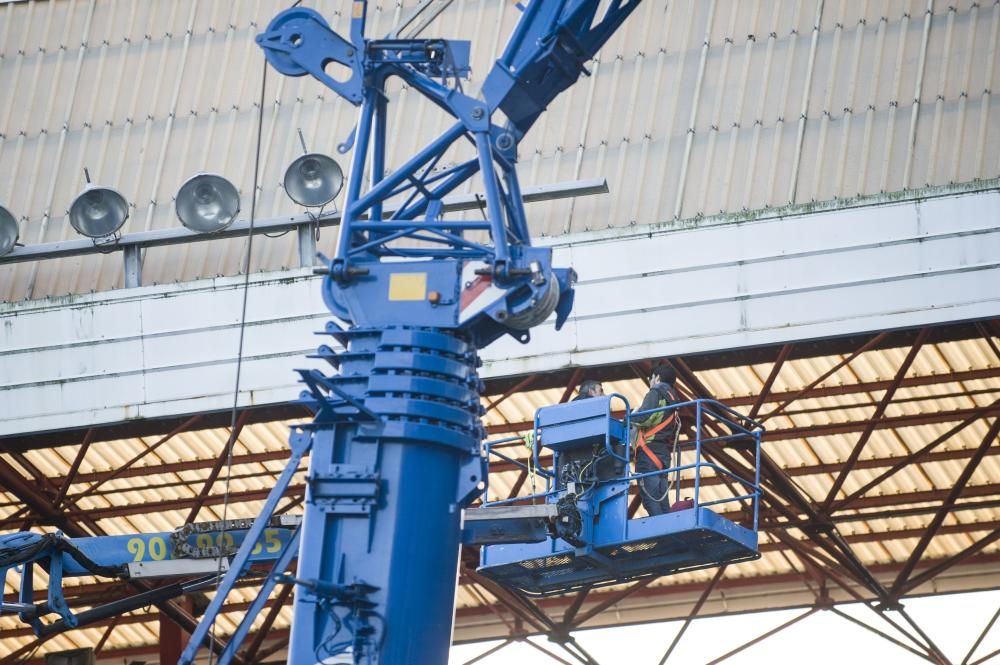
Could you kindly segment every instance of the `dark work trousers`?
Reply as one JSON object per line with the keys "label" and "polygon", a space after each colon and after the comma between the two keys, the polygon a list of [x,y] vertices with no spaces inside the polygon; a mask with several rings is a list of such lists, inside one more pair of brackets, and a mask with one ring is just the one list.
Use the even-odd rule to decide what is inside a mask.
{"label": "dark work trousers", "polygon": [[[640,489],[641,503],[651,517],[670,512],[670,498],[667,490],[668,484],[667,475],[661,474],[640,479]],[[636,453],[635,472],[640,474],[659,470],[644,450],[640,448]],[[664,444],[654,442],[646,445],[659,458],[664,469],[671,467],[669,448]]]}

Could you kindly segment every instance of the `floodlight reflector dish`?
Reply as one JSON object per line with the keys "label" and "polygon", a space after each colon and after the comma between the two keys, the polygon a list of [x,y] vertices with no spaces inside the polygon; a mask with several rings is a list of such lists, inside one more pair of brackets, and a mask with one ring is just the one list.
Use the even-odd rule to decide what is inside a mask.
{"label": "floodlight reflector dish", "polygon": [[71,205],[69,212],[70,223],[79,234],[92,238],[101,238],[113,235],[123,226],[129,215],[128,204],[124,197],[113,189],[93,185],[89,185],[76,198]]}
{"label": "floodlight reflector dish", "polygon": [[187,180],[181,187],[176,197],[176,212],[181,222],[186,228],[199,233],[209,233],[221,231],[234,222],[240,209],[240,198],[236,186],[221,176],[209,173],[199,173]]}
{"label": "floodlight reflector dish", "polygon": [[18,240],[18,227],[17,220],[8,209],[0,205],[0,257],[12,251]]}
{"label": "floodlight reflector dish", "polygon": [[309,153],[299,157],[290,164],[284,175],[284,187],[286,192],[293,201],[305,207],[321,207],[332,201],[341,191],[344,181],[342,169],[336,161],[330,157],[319,153]]}

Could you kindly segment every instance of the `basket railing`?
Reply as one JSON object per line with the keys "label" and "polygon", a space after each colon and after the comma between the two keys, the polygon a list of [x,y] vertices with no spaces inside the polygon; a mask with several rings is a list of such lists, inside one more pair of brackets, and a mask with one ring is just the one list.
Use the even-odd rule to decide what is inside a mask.
{"label": "basket railing", "polygon": [[[622,480],[637,484],[645,478],[661,475],[673,479],[671,486],[675,502],[680,501],[683,487],[693,488],[693,508],[741,503],[752,512],[752,529],[757,531],[759,515],[761,442],[764,429],[760,423],[715,400],[696,399],[643,411],[631,411],[626,397],[613,393],[613,398],[622,400],[624,407],[623,415],[617,419],[629,434],[621,444],[611,439],[610,427],[605,439],[604,452],[612,458],[624,463],[624,474],[620,477],[603,480],[599,483],[618,482]],[[512,436],[484,442],[489,460],[496,458],[545,480],[545,490],[524,495],[484,502],[485,507],[537,502],[554,499],[566,490],[558,487],[554,470],[543,466],[540,457],[544,433],[535,414],[533,430],[526,437]],[[676,450],[671,450],[670,464],[664,464],[664,468],[642,473],[635,472],[629,463],[635,450],[633,421],[642,420],[661,412],[665,418],[676,412],[683,435],[676,441]],[[708,459],[716,449],[750,446],[753,452],[753,479],[731,471]],[[706,471],[721,480],[731,492],[730,496],[705,499],[703,490]],[[528,444],[530,451],[526,461],[500,451],[520,441]],[[693,416],[693,426],[687,429],[683,424]],[[608,418],[615,418],[609,401]],[[682,461],[686,455],[691,461]]]}

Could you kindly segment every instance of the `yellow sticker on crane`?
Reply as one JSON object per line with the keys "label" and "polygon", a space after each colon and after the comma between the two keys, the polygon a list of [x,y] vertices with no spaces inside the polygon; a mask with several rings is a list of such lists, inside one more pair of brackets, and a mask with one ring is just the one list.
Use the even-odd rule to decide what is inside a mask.
{"label": "yellow sticker on crane", "polygon": [[355,0],[352,7],[352,18],[360,18],[364,16],[364,2],[361,0]]}
{"label": "yellow sticker on crane", "polygon": [[426,299],[427,283],[427,273],[420,272],[418,273],[394,273],[390,275],[389,290],[389,301],[420,301]]}

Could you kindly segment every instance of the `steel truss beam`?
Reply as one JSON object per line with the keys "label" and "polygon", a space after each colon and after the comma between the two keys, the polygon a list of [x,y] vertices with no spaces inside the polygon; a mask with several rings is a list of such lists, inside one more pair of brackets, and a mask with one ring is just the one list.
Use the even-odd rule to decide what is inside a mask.
{"label": "steel truss beam", "polygon": [[[140,478],[150,476],[157,476],[210,469],[217,463],[217,457],[185,460],[141,467],[132,467],[125,469],[113,469],[80,473],[73,479],[73,484],[102,482],[116,478]],[[288,450],[279,450],[235,455],[233,459],[233,467],[248,464],[259,464],[272,461],[285,461],[288,457]],[[54,482],[64,482],[68,476],[54,478]]]}
{"label": "steel truss beam", "polygon": [[[172,510],[190,509],[199,499],[193,498],[138,503],[122,506],[83,510],[79,509],[67,512],[66,516],[74,519],[87,516],[100,520]],[[942,501],[950,491],[942,489],[865,497],[855,502],[852,508],[860,510],[890,506],[903,506],[914,503]],[[807,513],[781,510],[771,506],[761,512],[762,527],[767,528],[799,528],[808,527],[811,519]],[[934,507],[902,507],[894,510],[875,513],[866,512],[834,514],[829,520],[834,523],[861,521],[872,519],[918,515],[935,511]],[[253,501],[261,501],[266,498],[267,490],[250,490],[239,492],[231,492],[229,496],[230,506]],[[964,498],[1000,496],[1000,483],[993,484],[969,486],[963,494]],[[997,502],[963,503],[956,503],[956,509],[976,509],[996,507]],[[293,484],[286,490],[285,496],[301,501],[305,484]],[[19,524],[18,518],[8,518],[0,521],[0,529],[16,528]],[[204,505],[220,505],[225,499],[220,495],[212,495],[205,499]],[[61,517],[43,513],[39,518],[46,523],[58,525]],[[728,511],[721,514],[730,519],[739,519],[741,513],[737,511]]]}
{"label": "steel truss beam", "polygon": [[250,663],[254,663],[264,642],[267,638],[282,608],[289,604],[294,587],[291,585],[284,585],[273,602],[269,611],[256,633],[250,641],[248,647],[244,650],[243,655],[245,662]]}
{"label": "steel truss beam", "polygon": [[[30,506],[38,513],[60,525],[64,532],[72,537],[84,537],[94,535],[107,535],[91,514],[84,514],[77,520],[70,520],[66,514],[54,506],[52,501],[46,496],[37,492],[35,488],[28,484],[23,477],[4,460],[0,457],[0,480],[4,481],[5,488]],[[198,623],[191,615],[172,601],[162,601],[155,604],[162,613],[187,632],[192,632]],[[132,581],[128,583],[139,591],[148,591],[153,587],[141,581]],[[55,496],[60,491],[42,476],[39,482],[41,488],[49,487]],[[224,646],[217,640],[213,638],[208,641],[212,650],[221,650]],[[36,477],[40,472],[26,461],[22,461],[29,473],[35,472]],[[89,531],[83,529],[81,524],[85,524]],[[41,637],[39,644],[46,639]]]}
{"label": "steel truss beam", "polygon": [[790,404],[809,392],[821,383],[841,369],[848,366],[857,357],[877,346],[889,335],[886,331],[875,336],[847,357],[843,359],[826,372],[822,374],[812,382],[781,402],[778,406],[758,418],[759,422],[764,422],[779,414]]}
{"label": "steel truss beam", "polygon": [[892,400],[902,381],[929,336],[930,329],[924,328],[918,334],[917,338],[901,364],[891,384],[885,391],[882,398],[840,471],[837,475],[821,507],[821,513],[828,513],[831,504],[842,487],[849,473],[853,471],[861,453]]}
{"label": "steel truss beam", "polygon": [[987,449],[996,443],[997,436],[1000,431],[1000,418],[996,418],[976,452],[969,460],[953,487],[948,493],[934,517],[928,526],[925,533],[915,547],[903,568],[892,585],[891,592],[894,596],[899,596],[907,582],[910,575],[926,549],[931,540],[939,530],[944,520],[951,511],[957,499],[963,492],[968,482],[984,457]]}
{"label": "steel truss beam", "polygon": [[714,665],[723,661],[778,633],[787,628],[810,616],[819,609],[814,607],[776,627],[754,638],[719,657],[713,660],[709,661],[708,665]]}
{"label": "steel truss beam", "polygon": [[[769,593],[769,589],[786,587],[790,584],[801,582],[802,574],[799,570],[768,575],[764,578],[750,577],[724,577],[717,585],[716,590],[733,595],[744,594],[754,587],[761,589],[761,593]],[[706,578],[693,582],[659,585],[637,589],[617,602],[621,603],[626,598],[633,598],[639,604],[644,606],[657,597],[676,598],[680,596],[695,597],[705,589]],[[823,575],[837,584],[837,588],[843,589],[848,598],[842,602],[863,602],[878,603],[877,597],[858,592],[860,586],[851,584],[835,572],[824,570]],[[573,594],[539,599],[534,603],[550,616],[558,615],[566,610],[574,599]],[[493,614],[489,607],[466,607],[459,609],[457,616],[480,623],[481,617]],[[871,570],[881,577],[894,576],[901,569],[902,563],[872,565]],[[587,608],[603,601],[618,591],[592,591],[586,603]],[[981,555],[973,559],[972,563],[991,566],[1000,563],[1000,553]],[[719,616],[718,612],[704,613],[699,616]],[[598,621],[586,627],[596,627],[604,624]],[[672,619],[680,621],[686,614]],[[908,597],[924,596],[928,594],[916,594]],[[806,605],[790,605],[789,609]],[[606,608],[616,606],[614,602]]]}
{"label": "steel truss beam", "polygon": [[[67,588],[65,597],[76,604],[85,605],[105,603],[131,595],[128,585],[121,582],[95,582]],[[927,577],[920,575],[919,583],[923,583],[950,566],[956,565],[985,548],[992,540],[993,534],[1000,534],[1000,521],[988,523],[980,523],[968,525],[946,525],[941,527],[938,533],[969,533],[989,530],[990,534],[981,540],[985,543],[964,557],[954,560],[948,559],[940,560],[936,563],[948,563],[945,567],[934,567],[926,569],[933,574]],[[561,624],[578,626],[596,614],[592,613],[588,616],[574,621],[575,616],[585,600],[600,597],[597,592],[580,593],[575,596],[573,601],[565,612]],[[780,543],[765,543],[760,546],[763,553],[780,552],[792,552],[796,542],[808,542],[794,539],[787,540],[783,536]],[[917,538],[924,529],[907,529],[886,534],[888,539]],[[879,533],[850,535],[845,537],[850,543],[873,542],[879,541]],[[35,590],[35,600],[44,600],[45,590]],[[475,583],[464,575],[462,582],[473,588]],[[632,590],[641,589],[648,585],[652,580],[648,581]],[[248,581],[239,586],[253,586],[253,581]],[[917,585],[907,585],[907,594]],[[601,610],[615,603],[611,602]]]}
{"label": "steel truss beam", "polygon": [[925,653],[897,639],[886,633],[875,628],[835,607],[829,607],[829,611],[852,623],[861,627],[913,654],[921,658],[930,662],[935,661]]}
{"label": "steel truss beam", "polygon": [[[834,504],[833,511],[841,510],[852,499],[876,486],[890,476],[912,463],[937,463],[968,458],[973,449],[951,449],[937,452],[933,450],[970,425],[978,421],[981,414],[986,412],[985,408],[980,412],[972,415],[940,436],[920,450],[908,455],[859,459],[855,467],[858,471],[890,467],[890,472],[881,474],[845,499]],[[212,468],[217,462],[217,458],[202,459],[165,463],[153,466],[130,468],[117,475],[118,478],[159,477],[185,472]],[[233,459],[233,467],[283,460],[287,459],[287,450],[236,455]],[[822,463],[813,465],[784,469],[790,476],[799,477],[836,472],[842,466],[838,463]],[[90,483],[107,480],[113,471],[103,471],[80,474],[73,480],[73,484]],[[193,486],[202,480],[150,484],[150,488],[159,488]],[[492,473],[500,473],[519,469],[513,464],[498,462],[491,465]],[[275,474],[267,471],[258,471],[247,474],[234,474],[233,478],[246,478]],[[96,490],[94,496],[118,493],[122,490]],[[52,478],[54,483],[63,485],[72,475]],[[704,478],[702,485],[714,485],[721,482],[714,478]],[[1000,448],[991,448],[986,452],[987,456],[1000,455]],[[551,463],[551,456],[539,458],[543,464]],[[4,525],[21,516],[10,515]],[[0,503],[0,507],[16,505]]]}
{"label": "steel truss beam", "polygon": [[[783,513],[787,514],[789,506],[796,512],[804,513],[813,524],[820,525],[820,519],[811,501],[794,483],[781,467],[766,452],[760,451],[760,469],[762,481],[770,485],[774,493],[764,490],[761,496],[762,501]],[[834,527],[821,534],[817,532],[810,533],[817,543],[831,554],[833,559],[844,564],[866,586],[877,594],[884,594],[885,591],[841,538]],[[675,359],[673,364],[677,370],[678,377],[683,380],[693,395],[702,398],[715,399],[714,395],[702,383],[682,359]],[[712,452],[730,471],[747,477],[748,468],[729,455],[729,451],[719,450]],[[865,345],[862,349],[877,342],[879,336]],[[861,349],[845,361],[860,355]],[[778,411],[790,402],[786,402],[772,413]],[[752,467],[753,459],[744,459]]]}
{"label": "steel truss beam", "polygon": [[[89,624],[80,628],[93,628],[107,626],[117,621],[117,625],[121,626],[148,623],[155,623],[160,617],[167,616],[161,612],[138,612],[100,620]],[[0,639],[32,637],[33,633],[30,627],[24,626],[0,631]],[[224,605],[224,613],[240,613],[245,611],[250,607],[251,601],[234,602]],[[277,605],[280,598],[276,597],[268,600],[264,606],[269,609]],[[72,629],[55,634],[66,634],[76,629]],[[218,640],[224,643],[223,636],[219,636]]]}
{"label": "steel truss beam", "polygon": [[230,432],[223,450],[219,453],[215,462],[209,473],[208,477],[204,482],[195,502],[184,521],[187,523],[194,522],[209,495],[226,462],[232,460],[231,451],[239,437],[248,419],[249,412],[244,411],[235,416],[234,426]]}
{"label": "steel truss beam", "polygon": [[482,653],[465,662],[463,665],[472,665],[501,650],[515,642],[514,638],[507,638],[506,640]]}
{"label": "steel truss beam", "polygon": [[705,602],[724,575],[727,567],[723,564],[716,572],[711,581],[705,588],[692,608],[692,609],[658,663],[658,665],[664,665],[667,661],[693,620],[694,620],[701,610]]}
{"label": "steel truss beam", "polygon": [[15,650],[2,659],[0,659],[0,665],[19,665],[26,656],[29,660],[36,650],[56,635],[49,635],[28,643]]}
{"label": "steel truss beam", "polygon": [[751,419],[756,418],[763,404],[767,401],[774,383],[788,357],[791,353],[794,347],[792,344],[784,344],[777,357],[767,378],[764,382],[760,392],[755,399],[748,414]]}
{"label": "steel truss beam", "polygon": [[[910,414],[883,418],[874,425],[874,430],[894,429],[960,421],[967,418],[1000,415],[1000,400],[984,407],[972,407],[926,413]],[[821,425],[797,426],[767,429],[768,443],[840,434],[862,433],[869,425],[870,419],[826,423]],[[522,422],[500,424],[487,427],[488,434],[494,435],[518,433],[530,430],[533,424],[525,421]]]}
{"label": "steel truss beam", "polygon": [[[567,628],[554,621],[540,609],[536,603],[516,593],[481,575],[463,563],[463,575],[489,591],[503,606],[512,611],[516,617],[532,625],[574,658],[585,665],[600,665],[576,641]],[[525,634],[515,634],[514,639],[524,638]]]}
{"label": "steel truss beam", "polygon": [[[101,656],[98,660],[116,661],[118,662],[134,660],[138,657],[154,655],[158,653],[158,644],[149,644],[148,645],[130,646],[111,649],[102,649]],[[258,654],[261,659],[265,658],[270,654],[274,644],[279,644],[277,651],[287,643],[289,630],[284,628],[272,630],[266,641],[272,642]],[[23,662],[19,665],[46,665],[44,657],[36,657]]]}
{"label": "steel truss beam", "polygon": [[[989,407],[983,407],[975,413],[969,416],[946,432],[916,451],[905,456],[893,463],[892,467],[862,486],[834,505],[833,510],[840,510],[851,504],[870,490],[880,484],[885,480],[909,465],[921,461],[929,461],[931,451],[973,423],[984,417]],[[966,450],[961,450],[961,460],[968,456]],[[1000,399],[989,406],[991,407],[1000,405]],[[991,448],[991,452],[997,452]]]}
{"label": "steel truss beam", "polygon": [[[653,587],[647,584],[624,595],[619,592],[592,592],[588,599],[589,603],[600,604],[603,611],[619,603],[629,596],[646,599],[662,595],[674,596],[704,592],[706,581]],[[553,616],[569,606],[575,599],[574,595],[537,600],[533,605],[547,616]],[[760,578],[722,578],[716,584],[716,590],[731,592],[763,584]],[[783,585],[800,579],[800,573],[794,572],[767,576],[765,583]],[[487,613],[493,613],[493,608],[485,606],[460,608],[458,612],[459,617],[472,618]],[[137,615],[122,618],[128,623],[156,622],[157,617],[155,613]],[[0,630],[0,640],[29,635],[29,629]],[[872,567],[878,574],[894,574],[901,568],[897,563]],[[232,603],[226,605],[226,612],[238,612],[244,610],[248,603]],[[864,601],[864,597],[846,585],[845,590],[852,593],[849,602]],[[1000,555],[984,555],[981,559],[982,563],[1000,562]],[[265,639],[275,639],[281,636],[285,629],[273,630]],[[544,630],[536,627],[534,631],[521,631],[521,636]],[[157,647],[150,645],[150,651],[140,653],[153,653]],[[268,607],[274,607],[276,600],[271,600]],[[138,655],[138,652],[120,655]],[[117,650],[107,654],[119,654]],[[613,596],[613,602],[606,601]]]}
{"label": "steel truss beam", "polygon": [[202,419],[199,414],[188,419],[137,454],[120,467],[112,471],[107,478],[94,482],[85,490],[66,499],[63,510],[69,509],[81,499],[92,494],[99,487],[105,483],[116,478],[126,470],[133,467],[140,460],[153,452],[179,434],[196,425]]}
{"label": "steel truss beam", "polygon": [[[1000,607],[986,624],[975,641],[973,643],[962,662],[962,665],[967,665],[970,661],[973,655],[1000,616]],[[974,662],[978,663],[983,662],[994,656],[995,654],[1000,653],[1000,649],[989,654],[983,658]]]}
{"label": "steel truss beam", "polygon": [[109,624],[94,648],[95,657],[100,655],[104,646],[111,635],[117,627],[120,621],[120,617],[115,617],[115,619]]}
{"label": "steel truss beam", "polygon": [[905,594],[920,586],[953,566],[979,553],[987,547],[1000,539],[1000,529],[995,529],[988,535],[955,555],[936,563],[925,571],[906,580],[901,588],[901,593]]}
{"label": "steel truss beam", "polygon": [[[904,378],[899,385],[900,389],[952,384],[974,381],[981,381],[1000,377],[1000,367],[990,367],[937,374],[915,375]],[[867,394],[885,391],[893,384],[892,380],[873,381],[816,387],[801,397],[808,399]],[[780,403],[799,393],[797,389],[794,391],[772,392],[766,394],[763,404]],[[750,395],[725,398],[725,403],[733,408],[756,404],[757,396]],[[876,406],[875,401],[866,405]]]}
{"label": "steel truss beam", "polygon": [[[897,603],[893,608],[881,600],[882,594],[876,594],[876,602],[867,600],[844,580],[844,576],[851,577],[850,573],[841,569],[835,565],[823,564],[824,556],[818,553],[812,544],[803,542],[792,542],[779,534],[779,539],[788,544],[805,566],[824,578],[833,582],[852,598],[870,610],[904,636],[933,662],[939,661],[938,653],[930,642],[923,642],[886,614],[886,610],[891,609],[901,610],[902,606]],[[828,609],[833,607],[832,599],[827,596],[825,590],[825,580],[821,580],[824,585],[824,592],[817,597],[814,609]],[[907,621],[911,623],[919,632],[919,628],[907,616]]]}

